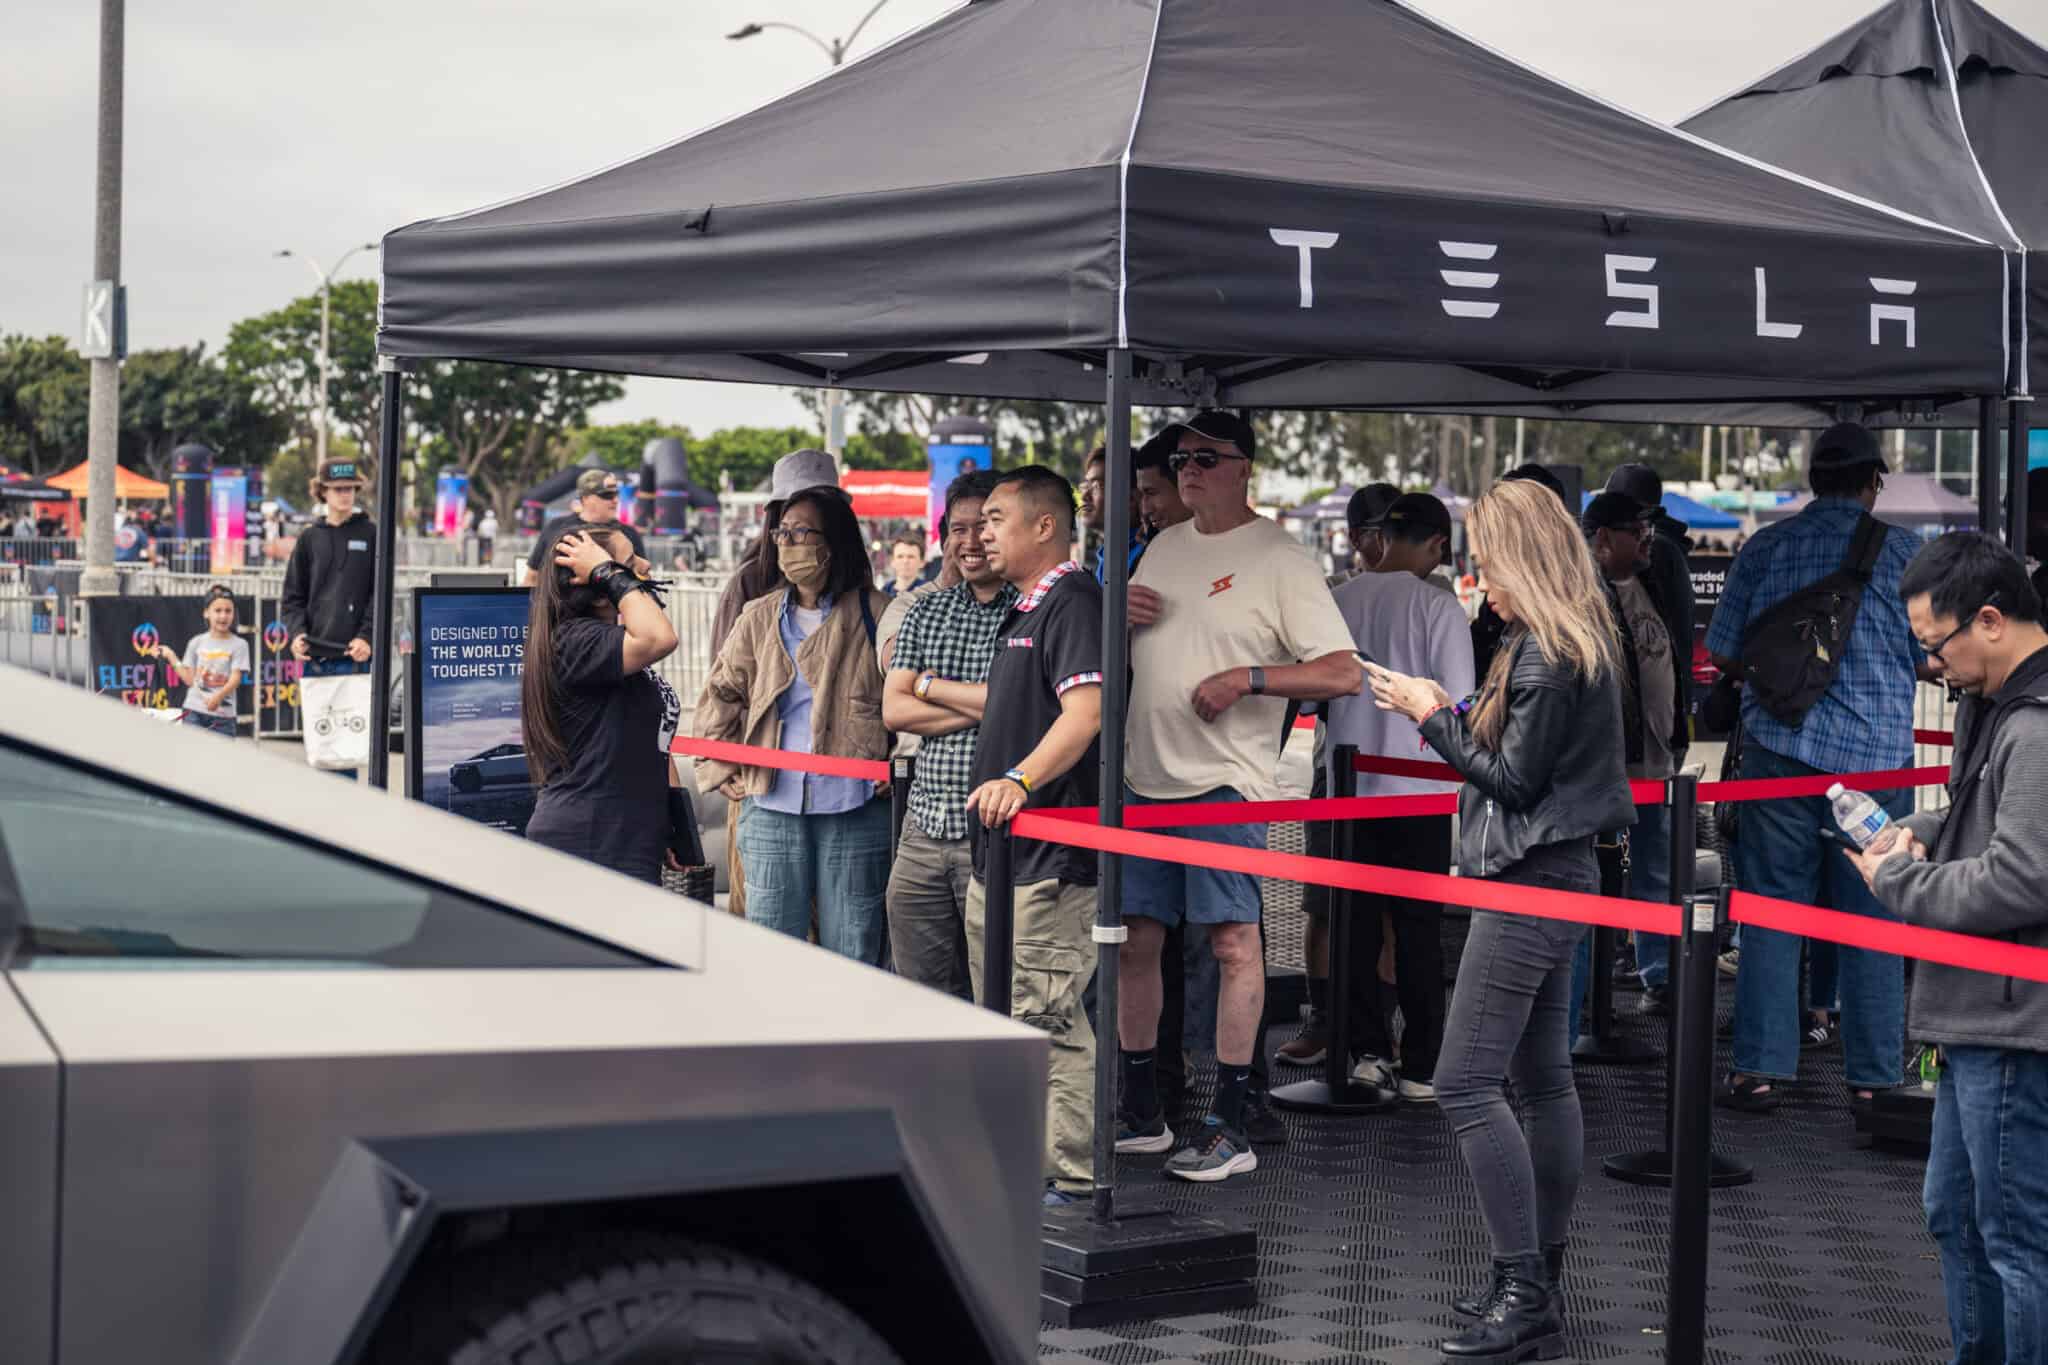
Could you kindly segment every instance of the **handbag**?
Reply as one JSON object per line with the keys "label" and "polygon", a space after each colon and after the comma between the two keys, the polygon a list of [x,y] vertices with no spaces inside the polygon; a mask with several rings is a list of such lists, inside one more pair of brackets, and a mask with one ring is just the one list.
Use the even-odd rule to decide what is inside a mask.
{"label": "handbag", "polygon": [[304,744],[308,765],[320,770],[343,771],[367,766],[370,756],[372,699],[369,673],[301,677],[300,684]]}

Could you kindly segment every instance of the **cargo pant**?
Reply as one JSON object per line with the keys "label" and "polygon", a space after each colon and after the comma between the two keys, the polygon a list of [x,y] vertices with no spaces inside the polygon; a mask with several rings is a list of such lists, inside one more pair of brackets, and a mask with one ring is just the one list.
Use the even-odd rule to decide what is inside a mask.
{"label": "cargo pant", "polygon": [[[1082,992],[1093,975],[1096,954],[1091,934],[1097,899],[1096,888],[1043,880],[1014,887],[1014,944],[1011,1017],[1047,1032],[1050,1042],[1045,1177],[1064,1192],[1086,1193],[1092,1190],[1095,1038],[1082,1004]],[[979,879],[970,882],[965,908],[970,980],[978,1003],[981,995],[986,894]]]}

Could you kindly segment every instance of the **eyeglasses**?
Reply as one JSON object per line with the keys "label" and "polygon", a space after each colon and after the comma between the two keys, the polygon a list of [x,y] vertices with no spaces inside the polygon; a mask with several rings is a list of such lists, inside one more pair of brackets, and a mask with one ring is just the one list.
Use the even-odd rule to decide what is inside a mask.
{"label": "eyeglasses", "polygon": [[1957,627],[1946,635],[1937,645],[1925,649],[1929,658],[1948,666],[1943,651],[1958,638],[1977,624],[1980,613],[1987,607],[1999,607],[1998,595],[1994,594],[1977,607],[1971,610]]}
{"label": "eyeglasses", "polygon": [[1222,451],[1211,448],[1200,448],[1192,450],[1177,451],[1168,456],[1167,463],[1169,471],[1177,477],[1190,462],[1205,470],[1213,469],[1225,459],[1248,460],[1242,453]]}
{"label": "eyeglasses", "polygon": [[783,546],[808,544],[814,539],[823,537],[822,531],[804,527],[779,526],[768,533],[774,543]]}

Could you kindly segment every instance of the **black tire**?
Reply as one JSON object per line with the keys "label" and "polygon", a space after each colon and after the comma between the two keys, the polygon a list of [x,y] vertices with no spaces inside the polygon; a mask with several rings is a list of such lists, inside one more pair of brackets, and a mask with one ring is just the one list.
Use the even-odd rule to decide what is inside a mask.
{"label": "black tire", "polygon": [[712,1245],[667,1235],[603,1229],[549,1241],[502,1244],[472,1255],[409,1287],[375,1336],[365,1365],[604,1365],[629,1359],[640,1365],[902,1365],[899,1355],[858,1317],[818,1288],[762,1261]]}
{"label": "black tire", "polygon": [[451,785],[458,791],[467,794],[474,794],[482,789],[483,782],[479,771],[475,768],[465,767],[452,770],[450,776]]}

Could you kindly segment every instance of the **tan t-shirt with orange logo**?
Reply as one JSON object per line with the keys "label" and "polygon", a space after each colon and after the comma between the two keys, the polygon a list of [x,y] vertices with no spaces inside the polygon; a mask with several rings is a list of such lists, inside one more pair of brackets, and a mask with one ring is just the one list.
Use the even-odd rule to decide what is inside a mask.
{"label": "tan t-shirt with orange logo", "polygon": [[1131,581],[1161,593],[1165,607],[1158,623],[1132,632],[1133,681],[1127,734],[1126,781],[1134,791],[1155,799],[1186,799],[1228,786],[1249,800],[1279,799],[1275,775],[1287,702],[1278,696],[1245,696],[1208,724],[1193,710],[1192,695],[1203,680],[1222,670],[1255,665],[1270,668],[1353,650],[1352,637],[1310,552],[1274,522],[1262,517],[1220,535],[1201,535],[1191,520],[1163,531],[1148,547]]}

